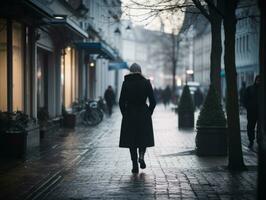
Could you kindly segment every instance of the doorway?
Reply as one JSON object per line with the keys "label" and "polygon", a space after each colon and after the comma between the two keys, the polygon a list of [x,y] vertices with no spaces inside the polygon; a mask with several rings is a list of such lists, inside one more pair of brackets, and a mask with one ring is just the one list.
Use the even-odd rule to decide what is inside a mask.
{"label": "doorway", "polygon": [[48,51],[41,48],[38,48],[37,51],[37,105],[38,109],[42,108],[46,110],[48,113],[48,69],[49,61],[51,58],[51,53]]}

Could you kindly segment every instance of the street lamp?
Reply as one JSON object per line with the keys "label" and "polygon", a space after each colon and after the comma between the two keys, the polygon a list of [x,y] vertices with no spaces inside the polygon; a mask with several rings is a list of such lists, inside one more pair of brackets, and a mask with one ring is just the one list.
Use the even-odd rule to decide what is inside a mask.
{"label": "street lamp", "polygon": [[194,71],[191,69],[187,69],[186,72],[188,75],[193,75]]}
{"label": "street lamp", "polygon": [[194,72],[194,70],[192,69],[187,69],[186,72],[186,85],[188,81],[188,76],[193,76]]}
{"label": "street lamp", "polygon": [[126,28],[126,30],[131,30],[131,28],[129,24]]}
{"label": "street lamp", "polygon": [[95,63],[93,61],[89,63],[89,66],[93,68],[94,66],[95,68]]}
{"label": "street lamp", "polygon": [[64,15],[56,14],[57,15],[53,15],[53,18],[56,20],[66,20],[67,16],[68,15]]}
{"label": "street lamp", "polygon": [[114,32],[115,33],[120,35],[121,33],[120,29],[118,28],[116,28]]}

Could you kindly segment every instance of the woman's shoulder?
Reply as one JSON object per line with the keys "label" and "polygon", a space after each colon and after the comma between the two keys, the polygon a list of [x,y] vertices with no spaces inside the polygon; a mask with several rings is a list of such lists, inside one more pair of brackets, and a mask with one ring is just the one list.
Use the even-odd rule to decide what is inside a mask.
{"label": "woman's shoulder", "polygon": [[124,82],[137,81],[147,81],[147,80],[142,74],[138,73],[131,73],[124,76]]}

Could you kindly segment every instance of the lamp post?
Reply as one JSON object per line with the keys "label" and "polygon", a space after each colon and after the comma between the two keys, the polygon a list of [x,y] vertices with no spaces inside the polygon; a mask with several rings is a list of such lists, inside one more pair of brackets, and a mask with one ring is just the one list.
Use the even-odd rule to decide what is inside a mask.
{"label": "lamp post", "polygon": [[[120,44],[119,41],[120,40],[122,39],[122,35],[124,32],[124,30],[128,32],[129,30],[130,32],[131,28],[130,24],[127,24],[126,27],[123,23],[119,24],[122,26],[116,27],[116,30],[115,28],[114,32],[116,36],[115,46],[116,46],[115,48],[117,52],[117,55],[120,55],[119,54],[119,50],[121,50],[121,45],[118,44]],[[117,101],[118,99],[118,93],[119,77],[119,69],[115,69],[115,95]],[[118,60],[119,58],[120,60],[119,56],[117,56]],[[118,21],[121,22],[121,20]]]}
{"label": "lamp post", "polygon": [[[193,77],[194,73],[194,70],[192,69],[186,69],[186,84],[187,86],[188,78],[189,76]],[[193,80],[193,79],[192,78],[192,80]]]}

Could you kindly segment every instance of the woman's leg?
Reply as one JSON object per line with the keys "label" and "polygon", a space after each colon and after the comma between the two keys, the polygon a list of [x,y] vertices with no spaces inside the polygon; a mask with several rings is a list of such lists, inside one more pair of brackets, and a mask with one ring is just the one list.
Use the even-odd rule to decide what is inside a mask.
{"label": "woman's leg", "polygon": [[130,153],[132,162],[137,161],[138,156],[137,155],[137,148],[130,148]]}
{"label": "woman's leg", "polygon": [[139,150],[139,157],[140,159],[144,159],[144,155],[146,151],[146,147],[140,147]]}
{"label": "woman's leg", "polygon": [[142,147],[140,148],[139,149],[139,158],[140,168],[145,169],[146,167],[146,165],[144,159],[144,155],[146,151],[146,147]]}
{"label": "woman's leg", "polygon": [[137,148],[130,148],[130,153],[133,167],[132,169],[132,173],[138,173],[139,169],[138,168],[138,161]]}

